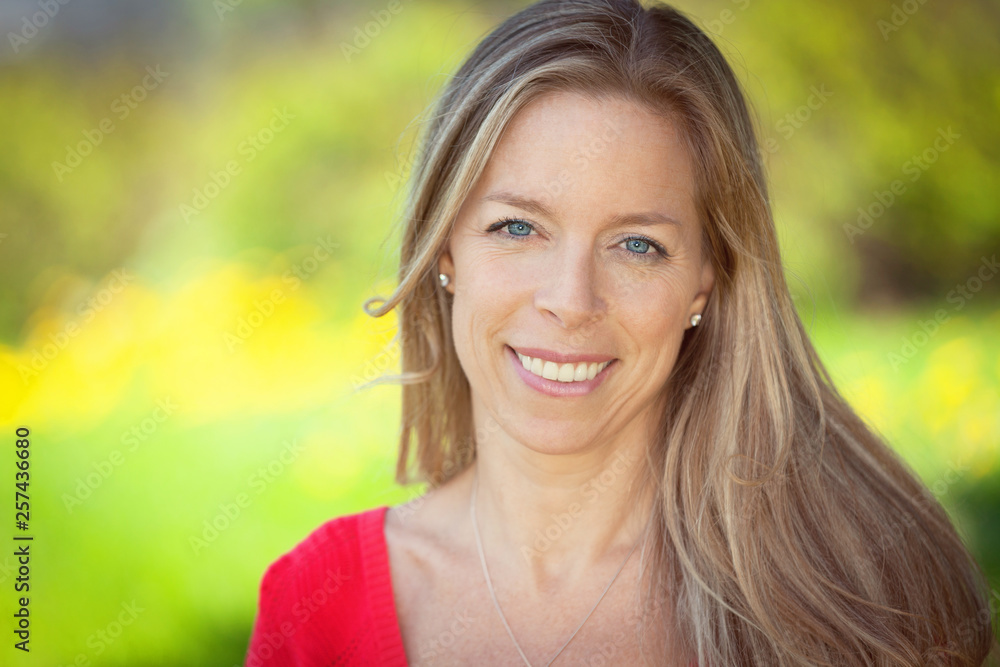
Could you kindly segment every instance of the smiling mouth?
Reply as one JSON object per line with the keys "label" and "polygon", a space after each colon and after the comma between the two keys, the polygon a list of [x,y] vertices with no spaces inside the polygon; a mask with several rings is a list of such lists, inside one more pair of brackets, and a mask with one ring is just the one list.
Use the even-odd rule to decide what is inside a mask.
{"label": "smiling mouth", "polygon": [[559,363],[525,355],[511,348],[520,360],[524,369],[536,376],[549,380],[566,383],[581,382],[592,380],[614,360],[602,362],[589,362]]}

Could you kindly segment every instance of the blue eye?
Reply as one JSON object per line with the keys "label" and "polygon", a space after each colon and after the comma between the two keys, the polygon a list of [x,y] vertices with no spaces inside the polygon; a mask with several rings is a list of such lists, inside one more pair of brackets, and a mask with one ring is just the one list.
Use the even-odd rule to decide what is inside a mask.
{"label": "blue eye", "polygon": [[509,232],[516,236],[525,236],[530,234],[531,228],[528,224],[522,221],[514,221],[506,224],[505,226]]}
{"label": "blue eye", "polygon": [[533,228],[531,224],[523,220],[509,217],[505,217],[486,228],[488,233],[494,233],[505,228],[511,231],[507,231],[507,236],[518,237],[524,237],[529,236]]}
{"label": "blue eye", "polygon": [[[635,256],[642,260],[669,259],[671,256],[661,244],[651,239],[640,236],[630,236],[622,241],[630,254]],[[651,248],[653,252],[649,252]]]}
{"label": "blue eye", "polygon": [[625,243],[629,249],[638,251],[638,254],[646,254],[651,246],[649,242],[640,238],[635,237],[626,239]]}

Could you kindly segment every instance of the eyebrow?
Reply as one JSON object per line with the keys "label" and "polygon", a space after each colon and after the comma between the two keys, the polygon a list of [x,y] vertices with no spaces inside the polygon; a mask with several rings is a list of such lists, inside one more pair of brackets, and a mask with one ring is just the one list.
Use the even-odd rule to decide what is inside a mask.
{"label": "eyebrow", "polygon": [[[499,191],[485,196],[480,200],[484,202],[493,201],[503,203],[544,217],[555,218],[554,213],[543,203],[532,198],[505,191]],[[629,224],[634,224],[642,226],[648,226],[665,224],[683,227],[682,223],[674,218],[655,211],[619,214],[614,216],[611,221],[613,226],[621,226]]]}

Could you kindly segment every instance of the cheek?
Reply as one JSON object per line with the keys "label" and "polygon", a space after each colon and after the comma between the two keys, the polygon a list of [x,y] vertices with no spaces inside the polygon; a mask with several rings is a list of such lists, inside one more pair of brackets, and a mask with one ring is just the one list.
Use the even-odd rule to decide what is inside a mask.
{"label": "cheek", "polygon": [[493,320],[499,313],[510,312],[514,304],[523,300],[525,294],[530,292],[529,277],[537,274],[537,269],[510,252],[488,248],[477,242],[468,242],[463,244],[460,263],[456,265],[455,301],[475,319]]}
{"label": "cheek", "polygon": [[631,348],[630,353],[651,376],[659,376],[670,372],[684,334],[686,313],[684,300],[679,292],[668,284],[660,283],[653,286],[649,284],[632,291],[624,298],[616,302],[614,317],[625,332]]}
{"label": "cheek", "polygon": [[499,343],[495,334],[502,329],[509,314],[515,312],[518,298],[518,287],[516,281],[511,279],[510,272],[484,254],[473,252],[462,254],[469,259],[456,267],[455,291],[452,302],[452,328],[457,354],[467,374],[476,372],[476,368],[486,363],[489,355],[497,353],[492,346]]}
{"label": "cheek", "polygon": [[646,339],[652,338],[661,339],[667,336],[673,337],[684,329],[683,319],[686,313],[682,293],[683,287],[673,280],[663,279],[620,284],[613,290],[609,306],[615,319],[632,331],[633,335]]}

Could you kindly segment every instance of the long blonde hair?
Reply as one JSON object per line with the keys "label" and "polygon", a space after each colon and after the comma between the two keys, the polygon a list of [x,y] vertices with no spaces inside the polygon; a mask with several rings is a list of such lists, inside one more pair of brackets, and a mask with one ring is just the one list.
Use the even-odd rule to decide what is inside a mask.
{"label": "long blonde hair", "polygon": [[470,389],[451,341],[451,296],[437,284],[437,262],[464,199],[480,176],[504,128],[521,108],[547,91],[572,90],[597,97],[618,95],[676,122],[695,162],[698,211],[717,280],[701,325],[688,331],[662,397],[662,425],[648,455],[657,494],[651,519],[654,538],[645,559],[648,590],[661,591],[675,611],[664,631],[697,652],[700,665],[818,665],[981,664],[995,643],[986,581],[940,504],[902,460],[860,419],[833,386],[793,306],[784,275],[754,125],[738,80],[714,43],[685,16],[664,4],[645,7],[635,0],[546,0],[529,6],[501,24],[479,44],[442,91],[415,161],[404,206],[398,286],[388,299],[370,298],[364,308],[377,318],[397,307],[402,374],[378,380],[402,382],[402,419],[396,480],[441,485],[474,461],[477,437],[471,415]]}

